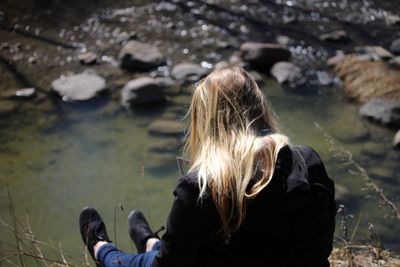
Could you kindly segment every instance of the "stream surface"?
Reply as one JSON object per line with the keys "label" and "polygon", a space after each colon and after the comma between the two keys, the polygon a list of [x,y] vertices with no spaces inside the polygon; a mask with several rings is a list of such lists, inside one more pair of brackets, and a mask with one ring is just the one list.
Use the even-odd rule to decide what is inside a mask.
{"label": "stream surface", "polygon": [[[175,157],[181,154],[181,150],[171,153],[156,153],[150,148],[176,142],[176,138],[149,135],[147,126],[156,119],[183,120],[188,106],[193,85],[184,85],[179,94],[170,96],[164,105],[124,110],[119,103],[120,88],[129,80],[147,74],[130,72],[119,68],[116,63],[121,44],[129,36],[156,45],[169,59],[167,65],[151,72],[152,76],[168,75],[172,66],[184,61],[196,62],[209,69],[218,61],[227,59],[245,41],[275,42],[278,35],[289,36],[293,60],[312,74],[327,73],[324,61],[338,50],[353,51],[354,47],[374,44],[388,48],[393,40],[400,35],[400,26],[387,26],[384,19],[387,14],[400,13],[399,1],[317,1],[254,0],[250,1],[125,1],[119,0],[73,1],[42,0],[38,1],[1,0],[0,8],[0,91],[33,86],[39,89],[38,96],[33,100],[19,101],[16,111],[0,118],[0,218],[3,223],[11,224],[7,189],[10,193],[16,215],[23,226],[28,221],[37,238],[63,250],[81,261],[83,248],[78,226],[78,216],[83,207],[92,206],[98,209],[107,225],[110,236],[122,250],[135,251],[127,233],[126,217],[131,209],[141,209],[148,217],[153,229],[164,225],[173,200],[172,191],[179,177]],[[390,147],[396,129],[383,128],[359,118],[358,105],[349,101],[337,83],[326,86],[313,85],[305,92],[295,92],[283,89],[266,74],[261,73],[260,87],[269,98],[285,130],[293,143],[310,145],[322,156],[329,174],[340,188],[338,204],[344,204],[350,214],[348,230],[350,236],[356,228],[355,237],[359,243],[367,243],[369,236],[368,227],[372,224],[382,244],[395,251],[400,252],[400,223],[393,218],[391,212],[367,186],[363,177],[354,173],[354,166],[345,164],[315,125],[316,122],[340,144],[353,155],[353,159],[367,170],[371,177],[396,204],[400,206],[400,153]],[[66,103],[49,93],[50,83],[61,75],[80,72],[90,67],[106,79],[111,92],[87,103]],[[318,34],[337,29],[345,29],[351,38],[349,43],[338,44],[319,41]],[[0,255],[13,250],[7,243],[14,243],[13,233],[0,224]],[[76,56],[85,51],[92,51],[100,55],[100,63],[89,67],[79,64]],[[337,245],[341,245],[340,216],[337,216]],[[285,24],[282,18],[294,15],[298,22]]]}

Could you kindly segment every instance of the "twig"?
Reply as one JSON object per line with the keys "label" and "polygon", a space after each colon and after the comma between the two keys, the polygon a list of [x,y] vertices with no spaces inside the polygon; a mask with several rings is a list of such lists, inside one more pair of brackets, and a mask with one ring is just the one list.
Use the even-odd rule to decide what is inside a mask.
{"label": "twig", "polygon": [[336,143],[335,139],[322,128],[318,123],[314,122],[315,127],[320,131],[330,145],[334,147],[334,149],[338,155],[340,155],[343,161],[354,167],[358,170],[358,175],[364,178],[366,185],[373,190],[386,205],[393,213],[395,218],[400,222],[400,211],[397,207],[394,202],[389,199],[384,193],[382,189],[376,184],[368,174],[367,170],[356,162],[353,158],[352,154],[348,151],[342,146]]}

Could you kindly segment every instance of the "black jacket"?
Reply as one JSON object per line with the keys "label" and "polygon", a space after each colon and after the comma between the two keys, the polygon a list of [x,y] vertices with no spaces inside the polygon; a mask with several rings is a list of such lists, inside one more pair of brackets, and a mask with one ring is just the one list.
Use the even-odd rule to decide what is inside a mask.
{"label": "black jacket", "polygon": [[260,192],[255,198],[248,202],[245,221],[238,230],[232,234],[229,242],[225,242],[217,233],[221,226],[218,214],[210,196],[206,195],[201,201],[198,200],[199,190],[196,174],[190,173],[180,179],[174,192],[175,198],[167,223],[166,233],[162,237],[160,251],[153,262],[154,267],[207,266],[270,266],[274,267],[287,266],[303,266],[312,267],[329,266],[328,258],[331,252],[335,223],[336,206],[334,199],[334,184],[327,174],[324,165],[316,152],[307,146],[285,146],[279,153],[273,178],[267,187]]}

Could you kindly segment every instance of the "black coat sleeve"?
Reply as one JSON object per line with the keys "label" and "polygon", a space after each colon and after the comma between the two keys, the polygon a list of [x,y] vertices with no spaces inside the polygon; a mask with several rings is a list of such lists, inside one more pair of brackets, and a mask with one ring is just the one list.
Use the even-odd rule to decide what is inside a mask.
{"label": "black coat sleeve", "polygon": [[192,266],[196,261],[198,257],[200,247],[205,233],[203,233],[204,226],[202,224],[202,220],[204,220],[200,214],[200,208],[198,199],[199,191],[197,184],[193,183],[189,177],[182,177],[174,191],[175,198],[167,222],[165,234],[162,237],[160,251],[156,256],[153,265],[155,267],[162,267],[171,266],[175,267],[186,266]]}

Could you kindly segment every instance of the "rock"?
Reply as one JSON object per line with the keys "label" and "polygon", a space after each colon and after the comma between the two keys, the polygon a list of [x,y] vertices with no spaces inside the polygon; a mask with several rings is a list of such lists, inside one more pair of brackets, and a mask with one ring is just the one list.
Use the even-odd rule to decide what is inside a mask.
{"label": "rock", "polygon": [[393,179],[393,173],[392,169],[386,168],[387,167],[382,167],[378,165],[379,166],[375,166],[368,168],[368,172],[370,176],[371,176],[375,179],[381,180],[384,184],[389,185],[395,185],[399,183],[395,180],[397,179]]}
{"label": "rock", "polygon": [[287,13],[289,14],[284,14],[282,19],[284,24],[291,24],[297,22],[297,18],[295,14],[293,13]]}
{"label": "rock", "polygon": [[127,42],[120,51],[119,56],[120,66],[131,70],[146,71],[161,65],[165,64],[165,58],[158,49],[158,48],[149,44],[143,43],[136,41],[132,40]]}
{"label": "rock", "polygon": [[387,62],[366,60],[360,60],[356,55],[348,55],[336,65],[334,71],[341,80],[346,94],[350,98],[358,102],[363,103],[376,98],[388,98],[400,100],[400,71],[389,67]]}
{"label": "rock", "polygon": [[291,40],[290,37],[282,35],[278,35],[276,39],[277,43],[285,47],[288,46]]}
{"label": "rock", "polygon": [[122,105],[127,106],[139,104],[145,104],[152,103],[161,102],[165,100],[163,89],[160,85],[158,81],[152,78],[148,77],[142,77],[130,81],[124,86],[121,92],[121,99]]}
{"label": "rock", "polygon": [[386,49],[380,46],[366,46],[362,47],[356,47],[355,50],[360,53],[367,55],[373,60],[377,60],[375,61],[389,59],[393,57],[393,54]]}
{"label": "rock", "polygon": [[158,177],[166,177],[166,173],[174,172],[178,169],[176,157],[173,155],[163,153],[165,154],[157,154],[150,158],[147,162],[149,163],[145,165],[145,172],[149,172]]}
{"label": "rock", "polygon": [[214,67],[214,69],[219,69],[228,67],[231,65],[226,61],[225,60],[223,61],[217,62]]}
{"label": "rock", "polygon": [[229,65],[234,66],[238,66],[243,67],[244,65],[244,63],[242,59],[239,54],[240,53],[233,53],[230,57],[228,61]]}
{"label": "rock", "polygon": [[196,81],[200,79],[205,76],[208,72],[208,71],[199,65],[198,64],[188,63],[180,63],[175,66],[172,70],[171,74],[174,79],[182,81]]}
{"label": "rock", "polygon": [[36,89],[34,88],[23,88],[25,89],[20,89],[15,92],[15,96],[19,98],[33,98],[36,94]]}
{"label": "rock", "polygon": [[182,144],[175,138],[171,138],[167,140],[163,140],[162,142],[157,142],[156,144],[152,143],[152,144],[149,148],[150,153],[151,152],[158,153],[175,153],[181,148]]}
{"label": "rock", "polygon": [[347,33],[345,31],[341,30],[336,30],[338,31],[334,31],[327,33],[323,34],[319,36],[320,40],[325,41],[339,43],[341,43],[349,41],[349,37]]}
{"label": "rock", "polygon": [[282,61],[282,62],[275,63],[271,69],[271,75],[276,79],[278,83],[283,84],[287,84],[291,87],[296,87],[296,86],[300,80],[304,80],[302,73],[302,71],[299,67],[294,64],[290,62],[286,62]]}
{"label": "rock", "polygon": [[97,54],[96,54],[93,52],[88,52],[78,55],[78,59],[82,65],[83,64],[88,65],[96,63],[97,59]]}
{"label": "rock", "polygon": [[379,123],[385,125],[400,127],[400,101],[390,100],[392,99],[377,98],[379,99],[374,99],[362,105],[359,111],[360,115],[367,118]]}
{"label": "rock", "polygon": [[389,15],[385,15],[385,21],[388,25],[392,26],[393,25],[399,25],[400,23],[400,16],[388,14]]}
{"label": "rock", "polygon": [[390,49],[390,50],[393,54],[400,55],[400,39],[396,39],[396,40],[392,42]]}
{"label": "rock", "polygon": [[155,121],[149,125],[148,130],[149,134],[153,135],[170,136],[182,136],[184,133],[184,127],[183,123],[177,121],[169,120],[158,120],[156,121]]}
{"label": "rock", "polygon": [[292,56],[289,50],[278,44],[249,42],[245,42],[240,47],[240,52],[241,58],[245,61],[250,63],[253,67],[263,69],[269,69],[276,63],[280,61],[286,61]]}
{"label": "rock", "polygon": [[0,116],[10,115],[11,114],[18,110],[18,104],[12,101],[2,100],[0,100]]}
{"label": "rock", "polygon": [[363,122],[358,116],[354,115],[349,115],[342,117],[331,124],[327,128],[328,132],[331,132],[333,136],[340,140],[344,142],[350,142],[350,143],[354,142],[367,141],[370,136],[370,134]]}
{"label": "rock", "polygon": [[394,138],[393,142],[393,146],[396,148],[400,148],[400,130],[398,130]]}
{"label": "rock", "polygon": [[263,81],[263,79],[260,73],[256,71],[249,71],[248,73],[252,79],[258,83],[264,82]]}
{"label": "rock", "polygon": [[73,75],[59,78],[51,83],[51,88],[61,96],[64,101],[83,101],[91,99],[97,96],[102,91],[106,90],[106,84],[105,80],[101,77],[95,74],[85,72]]}
{"label": "rock", "polygon": [[387,152],[387,148],[381,143],[369,142],[365,144],[364,144],[362,149],[361,150],[362,154],[372,157],[379,158],[384,158]]}

